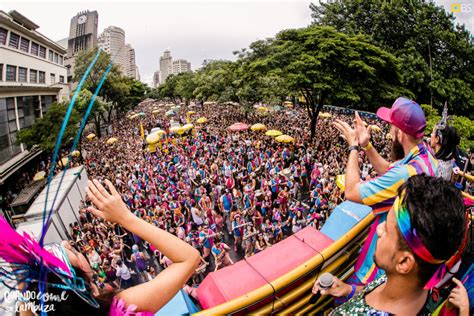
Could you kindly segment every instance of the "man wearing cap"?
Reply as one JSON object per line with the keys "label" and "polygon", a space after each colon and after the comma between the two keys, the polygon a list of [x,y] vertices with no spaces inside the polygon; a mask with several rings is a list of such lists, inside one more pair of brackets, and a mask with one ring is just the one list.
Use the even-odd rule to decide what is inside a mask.
{"label": "man wearing cap", "polygon": [[[391,109],[382,107],[377,112],[377,116],[390,124],[390,134],[392,138],[391,164],[380,156],[370,142],[370,133],[356,111],[355,118],[355,131],[345,122],[336,119],[334,125],[342,134],[349,144],[348,152],[349,156],[346,169],[345,186],[345,197],[349,200],[371,206],[376,217],[359,257],[355,265],[355,273],[351,278],[351,283],[366,284],[382,273],[375,264],[373,258],[377,239],[376,226],[386,221],[388,211],[396,198],[398,188],[409,178],[414,175],[421,174],[436,176],[438,162],[428,150],[422,139],[426,125],[426,120],[422,109],[416,102],[400,96],[393,104]],[[365,182],[361,182],[358,158],[360,147],[364,150],[379,177]]]}

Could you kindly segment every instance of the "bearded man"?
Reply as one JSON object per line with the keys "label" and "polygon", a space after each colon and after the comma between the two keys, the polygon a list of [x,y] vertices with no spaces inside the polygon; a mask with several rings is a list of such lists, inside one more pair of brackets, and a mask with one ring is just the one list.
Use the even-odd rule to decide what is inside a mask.
{"label": "bearded man", "polygon": [[[351,128],[348,123],[338,120],[334,121],[334,125],[348,142],[348,158],[345,181],[345,196],[347,200],[371,206],[376,217],[360,255],[355,265],[355,272],[349,281],[354,284],[364,285],[372,281],[383,273],[375,264],[373,259],[377,240],[376,227],[386,221],[388,211],[392,206],[399,188],[406,180],[415,175],[424,174],[431,176],[437,176],[437,170],[438,162],[423,141],[424,132],[426,125],[426,120],[423,110],[416,102],[400,96],[393,104],[391,109],[383,107],[377,111],[377,116],[390,124],[390,133],[392,140],[391,163],[382,158],[370,142],[370,130],[366,128],[357,111],[355,115],[355,129]],[[359,160],[360,147],[364,150],[370,162],[379,176],[364,182],[361,182]]]}

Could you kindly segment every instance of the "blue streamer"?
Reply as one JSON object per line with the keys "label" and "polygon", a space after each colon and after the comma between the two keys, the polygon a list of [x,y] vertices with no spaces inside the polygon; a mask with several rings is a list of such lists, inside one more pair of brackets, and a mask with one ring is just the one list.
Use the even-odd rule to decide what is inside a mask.
{"label": "blue streamer", "polygon": [[[105,80],[113,65],[112,60],[102,77],[100,82],[96,89],[94,94],[89,103],[89,104],[78,131],[76,134],[72,147],[68,156],[68,161],[70,161],[72,154],[80,140],[80,137],[82,133],[83,128],[84,128],[93,106],[98,95]],[[67,164],[64,169],[58,185],[58,188],[56,192],[51,206],[51,210],[48,215],[46,223],[47,224],[49,223],[56,200],[64,178],[66,174],[67,169],[69,168],[69,164]]]}
{"label": "blue streamer", "polygon": [[[85,81],[99,57],[102,49],[99,49],[93,60],[89,65],[86,71],[82,77],[70,103],[61,127],[56,144],[52,159],[52,162],[49,175],[48,176],[48,182],[45,199],[45,204],[43,212],[42,221],[42,227],[41,236],[39,244],[42,248],[44,244],[44,239],[46,232],[45,228],[49,222],[53,209],[50,210],[46,220],[46,216],[49,192],[52,179],[53,178],[56,161],[64,134],[65,130],[74,106],[76,100],[83,85],[84,85]],[[41,261],[41,266],[38,281],[39,282],[38,287],[40,293],[44,293],[47,274]],[[40,303],[42,307],[44,304],[43,296],[41,296]],[[42,311],[41,314],[42,316],[47,314]]]}
{"label": "blue streamer", "polygon": [[[46,194],[46,201],[43,213],[43,223],[40,241],[40,246],[43,247],[44,239],[46,232],[46,228],[49,224],[56,200],[64,177],[68,168],[68,164],[65,167],[52,203],[51,208],[45,221],[48,198],[49,191],[61,142],[76,99],[87,77],[100,56],[101,49],[99,49],[94,59],[88,67],[80,82],[72,99],[67,112],[60,131],[56,145],[48,178],[48,184]],[[68,161],[70,160],[72,153],[75,149],[80,139],[81,135],[96,99],[105,80],[113,65],[113,62],[118,54],[111,60],[88,106],[86,113],[83,118],[79,129],[74,140],[72,148],[68,156]],[[41,260],[40,262],[41,268],[39,272],[38,282],[39,292],[44,294],[46,283],[47,273],[45,270]],[[78,290],[77,285],[71,288],[68,280],[63,279],[63,282],[69,285],[67,288],[72,289],[83,299],[93,306],[98,307],[97,303],[93,298],[91,299],[85,295],[81,295],[82,289]],[[40,303],[42,307],[44,304],[42,296]],[[42,316],[47,314],[41,312]],[[74,276],[73,280],[76,281],[76,277]],[[80,278],[81,281],[84,281]]]}
{"label": "blue streamer", "polygon": [[[101,49],[99,49],[95,57],[88,67],[86,71],[82,77],[80,82],[70,103],[61,127],[56,144],[54,152],[52,159],[52,163],[50,168],[50,172],[48,176],[48,184],[46,193],[45,202],[42,219],[43,223],[40,241],[39,242],[40,246],[43,247],[45,234],[45,228],[48,221],[45,221],[46,214],[47,208],[48,197],[50,186],[54,172],[57,157],[65,130],[76,100],[79,93],[87,77],[96,63],[101,52]],[[47,218],[50,219],[50,213]],[[50,212],[52,212],[52,208]]]}

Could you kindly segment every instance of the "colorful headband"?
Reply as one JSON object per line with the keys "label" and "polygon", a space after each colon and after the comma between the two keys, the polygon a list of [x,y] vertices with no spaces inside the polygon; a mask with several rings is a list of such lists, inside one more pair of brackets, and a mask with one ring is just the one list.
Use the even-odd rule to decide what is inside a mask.
{"label": "colorful headband", "polygon": [[454,264],[458,261],[465,247],[467,240],[467,229],[465,232],[464,238],[460,248],[449,260],[440,260],[435,258],[428,249],[427,249],[418,235],[416,229],[412,228],[410,214],[406,205],[402,205],[404,198],[404,192],[401,196],[397,197],[393,205],[393,208],[398,226],[401,234],[410,248],[419,258],[428,263],[440,265],[438,269],[424,287],[425,290],[434,288],[443,278],[448,270],[452,268]]}

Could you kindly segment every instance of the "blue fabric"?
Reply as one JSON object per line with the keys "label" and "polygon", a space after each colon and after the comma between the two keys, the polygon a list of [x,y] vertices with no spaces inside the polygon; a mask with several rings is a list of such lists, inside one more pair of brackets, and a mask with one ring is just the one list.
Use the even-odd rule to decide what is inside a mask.
{"label": "blue fabric", "polygon": [[155,316],[184,315],[188,315],[196,313],[200,310],[197,307],[189,297],[187,293],[183,290],[180,290],[172,299],[155,314]]}
{"label": "blue fabric", "polygon": [[361,220],[371,212],[371,208],[367,206],[349,201],[345,201],[337,206],[331,214],[323,226],[321,230],[322,233],[334,240],[337,240],[345,234]]}

